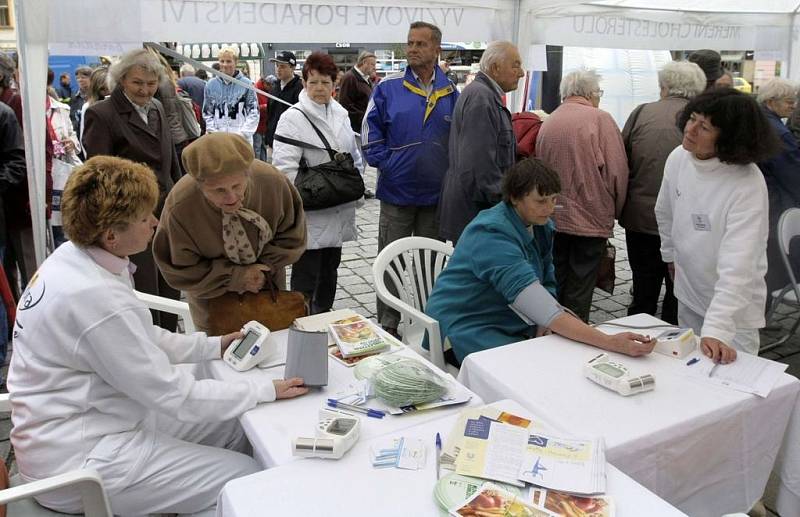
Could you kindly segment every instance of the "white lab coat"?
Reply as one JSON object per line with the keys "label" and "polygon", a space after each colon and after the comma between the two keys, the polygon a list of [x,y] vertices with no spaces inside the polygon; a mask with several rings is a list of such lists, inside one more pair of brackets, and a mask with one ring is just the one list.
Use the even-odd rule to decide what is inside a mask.
{"label": "white lab coat", "polygon": [[[298,171],[301,158],[305,158],[310,167],[330,161],[330,157],[319,137],[303,114],[296,109],[287,109],[281,116],[277,125],[276,134],[324,148],[319,150],[305,149],[275,140],[273,144],[272,164],[288,176],[293,183]],[[362,171],[363,163],[350,122],[348,113],[334,98],[326,105],[319,105],[308,97],[307,93],[304,89],[299,96],[299,101],[295,106],[302,109],[325,136],[332,148],[338,151],[351,153],[356,169]],[[357,240],[357,230],[355,222],[355,211],[359,200],[320,210],[306,211],[307,237],[307,249],[311,250],[342,246],[343,242]]]}
{"label": "white lab coat", "polygon": [[[66,242],[43,263],[20,300],[14,331],[14,350],[8,375],[13,427],[11,435],[20,474],[30,481],[85,467],[100,470],[115,513],[194,512],[213,505],[219,490],[227,480],[258,470],[253,459],[235,452],[196,444],[242,446],[242,436],[235,418],[258,403],[276,399],[273,383],[261,385],[245,380],[236,383],[195,379],[186,369],[174,367],[179,363],[193,363],[220,357],[220,338],[198,333],[189,336],[174,334],[154,326],[148,308],[132,293],[128,269],[115,274],[98,265],[85,249]],[[67,491],[40,498],[40,502],[60,511],[75,512],[81,510],[76,495]]]}

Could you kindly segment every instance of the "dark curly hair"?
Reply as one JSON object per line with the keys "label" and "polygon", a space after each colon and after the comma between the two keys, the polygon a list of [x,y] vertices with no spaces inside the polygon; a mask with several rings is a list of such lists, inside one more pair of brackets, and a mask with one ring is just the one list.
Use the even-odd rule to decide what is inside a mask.
{"label": "dark curly hair", "polygon": [[712,125],[719,129],[719,135],[715,145],[716,155],[721,162],[744,165],[762,161],[777,153],[780,149],[780,142],[758,103],[750,96],[729,88],[716,88],[703,93],[691,99],[677,119],[678,128],[683,131],[692,114],[696,113],[709,118]]}
{"label": "dark curly hair", "polygon": [[302,76],[304,80],[308,80],[309,71],[313,70],[320,74],[329,76],[334,83],[338,75],[338,68],[330,55],[326,53],[317,51],[311,54],[305,61],[302,71]]}
{"label": "dark curly hair", "polygon": [[503,177],[501,188],[503,201],[509,203],[513,200],[519,200],[535,190],[542,196],[547,196],[560,193],[561,189],[560,178],[556,172],[539,159],[530,157],[513,164]]}

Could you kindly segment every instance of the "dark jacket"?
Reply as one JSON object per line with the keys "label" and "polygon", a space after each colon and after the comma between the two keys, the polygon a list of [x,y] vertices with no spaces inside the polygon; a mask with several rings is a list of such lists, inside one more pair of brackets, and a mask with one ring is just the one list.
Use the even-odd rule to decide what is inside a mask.
{"label": "dark jacket", "polygon": [[625,125],[622,134],[629,165],[629,175],[626,201],[619,220],[621,226],[631,231],[655,235],[659,235],[654,209],[661,185],[666,160],[669,155],[682,141],[682,133],[676,126],[677,115],[682,112],[689,100],[679,97],[668,97],[655,102],[641,105],[632,112]]}
{"label": "dark jacket", "polygon": [[463,91],[455,107],[449,141],[449,168],[444,179],[441,200],[439,206],[440,234],[442,238],[456,242],[467,225],[481,210],[492,207],[501,200],[500,182],[508,168],[515,162],[516,144],[511,114],[504,104],[500,94],[490,78],[480,71],[473,81]]}
{"label": "dark jacket", "polygon": [[367,80],[354,68],[345,73],[341,81],[338,101],[348,112],[353,131],[360,134],[363,120],[372,91],[372,84]]}
{"label": "dark jacket", "polygon": [[[299,95],[303,88],[303,84],[300,76],[296,76],[289,81],[283,89],[280,88],[280,80],[273,89],[272,94],[292,105],[296,104],[299,100]],[[268,111],[269,116],[267,125],[265,141],[267,146],[272,146],[276,128],[281,115],[290,107],[278,101],[270,101]]]}
{"label": "dark jacket", "polygon": [[[83,143],[88,158],[99,155],[109,155],[127,159],[149,166],[155,173],[159,187],[159,198],[155,213],[159,218],[166,196],[181,176],[178,160],[175,150],[169,124],[162,104],[156,99],[152,100],[160,115],[160,132],[154,133],[143,120],[118,85],[109,97],[90,106],[85,114]],[[131,260],[137,267],[134,277],[136,289],[143,292],[178,300],[180,293],[169,287],[161,276],[155,263],[150,246],[145,251],[131,256]],[[155,313],[157,318],[154,322],[174,331],[174,318],[162,318]]]}
{"label": "dark jacket", "polygon": [[194,76],[186,76],[177,81],[178,86],[183,90],[187,92],[192,99],[198,106],[202,108],[204,101],[204,94],[206,82],[199,78]]}
{"label": "dark jacket", "polygon": [[26,169],[25,154],[21,128],[18,123],[15,114],[11,108],[0,102],[0,245],[4,245],[6,241],[6,230],[5,217],[3,208],[6,196],[11,195],[24,195],[28,194],[15,187],[26,184]]}
{"label": "dark jacket", "polygon": [[757,164],[764,175],[768,190],[769,198],[769,223],[772,232],[776,226],[779,218],[786,209],[794,207],[800,207],[800,144],[790,130],[773,111],[763,107],[764,113],[781,141],[782,145],[782,152],[769,160]]}
{"label": "dark jacket", "polygon": [[154,98],[153,101],[161,117],[161,134],[155,134],[141,118],[123,92],[121,87],[117,87],[108,98],[92,105],[86,111],[83,141],[88,159],[97,155],[107,155],[120,157],[148,165],[156,174],[160,192],[156,215],[160,214],[164,199],[181,175],[174,148],[169,124],[162,104]]}

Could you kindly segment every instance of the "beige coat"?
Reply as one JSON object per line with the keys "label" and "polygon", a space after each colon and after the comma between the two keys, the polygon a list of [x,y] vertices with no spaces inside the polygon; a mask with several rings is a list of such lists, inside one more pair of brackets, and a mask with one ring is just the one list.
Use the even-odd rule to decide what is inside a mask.
{"label": "beige coat", "polygon": [[[194,178],[186,175],[176,184],[166,201],[153,243],[153,250],[157,264],[170,285],[186,293],[195,325],[202,330],[208,329],[207,300],[232,291],[242,291],[245,266],[236,265],[229,260],[223,249],[221,211],[206,200]],[[251,167],[251,176],[244,200],[244,207],[260,213],[273,233],[273,238],[262,251],[256,262],[269,265],[277,272],[276,279],[284,280],[284,267],[297,261],[306,248],[306,223],[301,200],[297,191],[284,175],[269,164],[256,160]],[[255,250],[258,243],[257,227],[244,222],[246,234]]]}

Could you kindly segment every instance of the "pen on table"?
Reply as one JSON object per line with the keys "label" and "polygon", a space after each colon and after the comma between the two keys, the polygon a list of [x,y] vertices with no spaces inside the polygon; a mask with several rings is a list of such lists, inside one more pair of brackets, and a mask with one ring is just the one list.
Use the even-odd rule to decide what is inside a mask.
{"label": "pen on table", "polygon": [[699,357],[695,357],[691,359],[685,364],[688,366],[690,366],[700,361],[700,359]]}
{"label": "pen on table", "polygon": [[339,401],[335,399],[327,399],[327,405],[331,407],[337,408],[341,408],[352,411],[358,412],[374,418],[383,418],[386,414],[382,411],[353,405],[344,403]]}
{"label": "pen on table", "polygon": [[436,479],[438,480],[440,477],[440,462],[442,445],[440,433],[439,435],[438,431],[435,438],[436,454]]}

